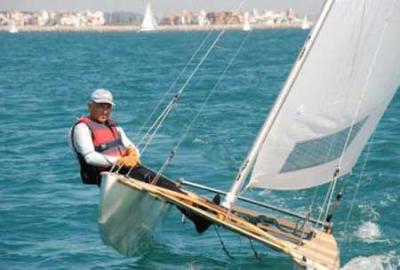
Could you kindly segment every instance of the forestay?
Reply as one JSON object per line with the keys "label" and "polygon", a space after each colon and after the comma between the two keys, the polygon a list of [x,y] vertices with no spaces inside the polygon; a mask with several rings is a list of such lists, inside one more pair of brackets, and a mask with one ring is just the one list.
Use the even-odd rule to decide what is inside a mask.
{"label": "forestay", "polygon": [[263,128],[265,135],[257,156],[249,186],[254,188],[287,189],[302,189],[322,184],[332,180],[336,170],[339,169],[339,176],[350,173],[360,154],[397,89],[400,81],[400,0],[365,1],[340,0],[331,2],[326,9],[326,16],[320,18],[294,67]]}

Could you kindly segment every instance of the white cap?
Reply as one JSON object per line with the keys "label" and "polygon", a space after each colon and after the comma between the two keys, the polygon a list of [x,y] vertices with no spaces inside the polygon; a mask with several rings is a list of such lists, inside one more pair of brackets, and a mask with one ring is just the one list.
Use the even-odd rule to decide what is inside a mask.
{"label": "white cap", "polygon": [[95,103],[106,103],[110,104],[114,106],[115,105],[113,102],[113,97],[110,91],[109,91],[105,89],[97,89],[93,91],[90,97],[91,101]]}

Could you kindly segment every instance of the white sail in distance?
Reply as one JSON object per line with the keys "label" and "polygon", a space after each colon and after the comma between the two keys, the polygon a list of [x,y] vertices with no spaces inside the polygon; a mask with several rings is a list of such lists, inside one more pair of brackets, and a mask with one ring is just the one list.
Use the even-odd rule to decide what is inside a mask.
{"label": "white sail in distance", "polygon": [[310,28],[310,25],[308,21],[307,16],[305,16],[302,21],[302,26],[300,27],[304,30],[306,30]]}
{"label": "white sail in distance", "polygon": [[244,17],[243,31],[251,31],[251,28],[249,20],[249,13],[247,12],[245,12]]}
{"label": "white sail in distance", "polygon": [[385,0],[381,1],[367,0],[361,1],[340,0],[326,2],[326,16],[321,16],[298,58],[287,81],[284,86],[262,129],[261,145],[258,149],[252,175],[248,186],[252,188],[263,188],[287,190],[308,188],[331,181],[335,173],[339,168],[339,177],[351,171],[363,149],[399,86],[400,78],[400,0]]}
{"label": "white sail in distance", "polygon": [[152,31],[156,30],[157,24],[157,22],[154,16],[150,3],[148,3],[146,7],[146,9],[143,21],[141,27],[140,31]]}
{"label": "white sail in distance", "polygon": [[17,33],[19,32],[18,28],[16,26],[15,21],[11,20],[8,22],[8,23],[10,27],[9,29],[9,33],[13,33],[11,34]]}

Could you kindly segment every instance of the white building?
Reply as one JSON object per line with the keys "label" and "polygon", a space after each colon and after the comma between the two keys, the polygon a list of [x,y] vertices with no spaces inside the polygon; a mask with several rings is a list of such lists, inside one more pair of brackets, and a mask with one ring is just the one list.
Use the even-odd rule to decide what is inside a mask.
{"label": "white building", "polygon": [[0,25],[6,25],[8,24],[8,20],[5,14],[1,13],[0,14]]}
{"label": "white building", "polygon": [[42,10],[37,19],[37,22],[39,26],[43,26],[47,24],[48,24],[49,20],[49,15],[47,11],[46,10]]}
{"label": "white building", "polygon": [[25,23],[25,18],[24,14],[18,11],[14,11],[9,14],[9,19],[14,22],[15,25],[18,26],[23,26]]}
{"label": "white building", "polygon": [[182,25],[186,25],[187,21],[186,23],[186,17],[187,13],[186,15],[187,11],[185,10],[183,10],[183,13],[181,17],[181,23]]}
{"label": "white building", "polygon": [[71,26],[78,27],[80,26],[80,22],[78,17],[76,15],[69,13],[63,13],[59,19],[59,25],[66,26]]}
{"label": "white building", "polygon": [[89,11],[87,11],[83,14],[86,18],[86,25],[95,26],[100,26],[105,24],[105,22],[104,13],[101,11],[97,11],[93,12]]}
{"label": "white building", "polygon": [[198,17],[198,24],[201,25],[209,25],[209,22],[207,18],[207,14],[205,10],[203,9],[201,9]]}

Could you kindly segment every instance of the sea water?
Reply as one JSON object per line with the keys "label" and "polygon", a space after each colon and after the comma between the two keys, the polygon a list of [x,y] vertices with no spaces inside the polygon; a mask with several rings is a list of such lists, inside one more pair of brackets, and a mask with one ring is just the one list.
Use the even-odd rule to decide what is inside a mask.
{"label": "sea water", "polygon": [[[198,235],[190,222],[182,224],[179,211],[171,210],[164,222],[162,230],[153,247],[134,257],[125,258],[100,241],[97,224],[99,189],[94,186],[83,185],[79,178],[78,165],[68,146],[68,130],[77,118],[87,114],[88,97],[94,88],[108,88],[114,93],[116,105],[113,114],[134,142],[140,142],[139,131],[152,113],[157,116],[179,90],[184,89],[182,96],[142,156],[142,162],[156,169],[162,166],[173,148],[179,144],[178,151],[163,173],[175,178],[181,178],[225,190],[229,188],[242,161],[254,139],[307,36],[307,32],[299,30],[262,30],[249,33],[238,31],[227,31],[205,59],[209,47],[217,37],[218,32],[174,32],[142,33],[126,32],[36,33],[0,34],[0,118],[1,124],[0,151],[0,269],[273,269],[292,269],[293,265],[289,258],[240,236],[212,227],[204,234]],[[400,184],[400,102],[398,93],[393,100],[352,175],[340,182],[339,187],[344,189],[344,197],[334,217],[334,232],[341,250],[341,262],[343,269],[397,269],[400,264],[400,217],[398,209]],[[319,192],[310,191],[290,192],[254,192],[246,195],[283,207],[287,207],[305,213],[315,193],[317,203],[324,199],[322,186]]]}

